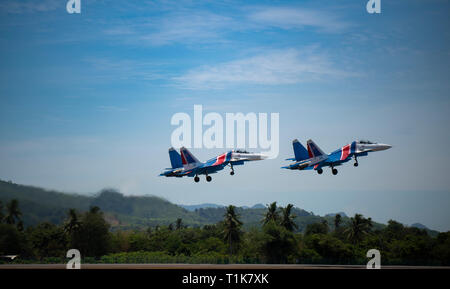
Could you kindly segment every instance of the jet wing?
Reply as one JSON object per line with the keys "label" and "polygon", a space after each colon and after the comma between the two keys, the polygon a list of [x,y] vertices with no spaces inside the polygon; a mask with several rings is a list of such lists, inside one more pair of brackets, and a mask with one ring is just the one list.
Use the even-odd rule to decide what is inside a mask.
{"label": "jet wing", "polygon": [[190,176],[205,174],[212,174],[217,172],[218,171],[223,169],[226,165],[227,164],[214,164],[212,165],[204,164],[198,167],[197,167],[190,172],[189,175]]}
{"label": "jet wing", "polygon": [[341,149],[340,149],[331,153],[328,157],[324,163],[327,163],[322,166],[328,165],[329,166],[333,165],[334,166],[338,166],[342,164],[343,163],[347,162],[352,159],[352,154],[348,154],[346,155],[342,153]]}
{"label": "jet wing", "polygon": [[211,174],[223,169],[224,167],[230,163],[231,157],[231,152],[229,152],[218,156],[215,158],[209,160],[203,164],[200,165],[192,169],[187,175],[189,176],[193,176],[203,174]]}
{"label": "jet wing", "polygon": [[230,163],[234,166],[239,165],[245,165],[243,164],[247,161],[250,161],[246,159],[241,159],[239,160],[232,160],[228,163]]}

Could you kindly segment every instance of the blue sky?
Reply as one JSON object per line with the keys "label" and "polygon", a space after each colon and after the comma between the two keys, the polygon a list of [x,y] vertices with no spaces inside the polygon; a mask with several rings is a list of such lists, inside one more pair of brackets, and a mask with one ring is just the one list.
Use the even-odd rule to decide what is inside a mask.
{"label": "blue sky", "polygon": [[[116,187],[126,194],[149,194],[161,196],[175,203],[188,204],[208,203],[247,205],[277,201],[283,205],[290,203],[318,214],[341,211],[351,214],[359,212],[383,223],[392,218],[407,224],[418,222],[439,230],[450,230],[450,181],[447,173],[450,156],[448,152],[450,113],[449,97],[450,49],[450,4],[446,1],[382,1],[382,13],[378,15],[366,13],[366,1],[104,1],[82,0],[82,13],[78,15],[65,12],[65,0],[15,1],[4,0],[0,5],[0,178],[67,192],[94,193],[106,187]],[[192,179],[173,179],[156,177],[169,164],[167,150],[174,127],[170,125],[171,116],[178,111],[193,114],[193,104],[202,104],[205,112],[244,112],[278,112],[280,116],[280,153],[278,158],[239,167],[233,178],[226,172],[214,175],[213,183],[194,183]],[[321,177],[312,172],[292,172],[279,169],[292,154],[291,142],[295,137],[303,142],[312,137],[327,153],[355,139],[367,139],[391,144],[394,148],[362,158],[357,169],[350,165],[341,167],[337,177],[326,171]],[[205,160],[223,151],[192,149],[199,159]]]}

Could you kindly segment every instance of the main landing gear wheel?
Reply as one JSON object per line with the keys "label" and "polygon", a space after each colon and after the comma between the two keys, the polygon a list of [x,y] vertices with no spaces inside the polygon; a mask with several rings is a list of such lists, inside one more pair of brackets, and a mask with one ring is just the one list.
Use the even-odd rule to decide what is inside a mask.
{"label": "main landing gear wheel", "polygon": [[356,155],[354,158],[355,160],[354,167],[358,167],[358,161]]}
{"label": "main landing gear wheel", "polygon": [[333,168],[332,170],[332,174],[335,175],[337,175],[338,171],[338,170]]}
{"label": "main landing gear wheel", "polygon": [[212,179],[212,177],[210,176],[206,176],[207,183],[208,181],[209,183]]}
{"label": "main landing gear wheel", "polygon": [[198,183],[200,179],[197,175],[196,177],[195,175],[194,180],[197,184]]}
{"label": "main landing gear wheel", "polygon": [[323,172],[323,170],[321,168],[317,170],[318,175],[319,174],[322,174]]}

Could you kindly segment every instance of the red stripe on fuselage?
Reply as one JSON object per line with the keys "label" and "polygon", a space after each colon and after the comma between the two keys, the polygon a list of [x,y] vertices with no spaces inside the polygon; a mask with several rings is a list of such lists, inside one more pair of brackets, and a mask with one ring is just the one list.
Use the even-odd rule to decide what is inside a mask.
{"label": "red stripe on fuselage", "polygon": [[344,160],[349,156],[350,152],[350,146],[352,145],[348,144],[350,145],[347,145],[343,147],[342,148],[341,150],[342,152],[340,160]]}
{"label": "red stripe on fuselage", "polygon": [[221,154],[223,155],[218,156],[215,163],[214,162],[213,166],[222,164],[223,163],[224,163],[226,156],[226,154]]}

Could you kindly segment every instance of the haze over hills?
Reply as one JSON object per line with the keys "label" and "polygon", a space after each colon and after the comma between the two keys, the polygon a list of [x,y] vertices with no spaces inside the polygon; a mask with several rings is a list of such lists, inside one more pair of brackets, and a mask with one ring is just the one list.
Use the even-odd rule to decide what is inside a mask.
{"label": "haze over hills", "polygon": [[201,208],[219,208],[224,207],[226,206],[210,203],[202,203],[204,204],[192,205],[184,205],[180,204],[178,205],[185,209],[189,211],[194,211]]}
{"label": "haze over hills", "polygon": [[[212,203],[202,203],[204,204],[192,205],[186,205],[180,204],[178,205],[189,211],[195,211],[196,209],[215,208],[221,208],[226,207],[225,205],[221,205]],[[254,209],[258,209],[265,208],[267,207],[262,204],[256,204],[250,207],[248,206],[241,206],[241,208],[246,209],[250,209],[248,208]]]}
{"label": "haze over hills", "polygon": [[[58,225],[64,221],[70,208],[74,208],[79,211],[86,211],[92,206],[98,206],[105,214],[106,220],[110,223],[113,230],[122,229],[135,229],[142,230],[152,226],[168,225],[175,222],[178,218],[182,219],[184,224],[188,226],[200,226],[220,222],[223,218],[225,211],[225,206],[209,203],[197,205],[176,205],[159,197],[151,196],[125,196],[112,189],[106,189],[97,194],[89,196],[88,195],[70,194],[46,190],[41,188],[16,184],[0,180],[0,200],[4,205],[12,199],[17,199],[23,215],[24,226],[34,226],[41,222],[50,222]],[[261,221],[266,211],[266,207],[260,203],[250,207],[238,207],[236,211],[241,217],[245,229],[261,226]],[[325,221],[332,227],[335,214],[329,214],[322,217],[298,208],[294,207],[292,211],[296,216],[295,221],[298,226],[298,231],[303,231],[307,224]],[[344,213],[340,212],[345,223],[350,219]],[[384,224],[374,223],[374,228],[382,228]],[[432,235],[437,234],[436,231],[428,230]]]}
{"label": "haze over hills", "polygon": [[342,216],[343,217],[349,217],[343,212],[338,212],[336,213],[330,213],[325,215],[325,216],[330,217],[334,217],[338,214]]}
{"label": "haze over hills", "polygon": [[428,227],[420,223],[413,223],[415,224],[411,224],[410,227],[417,227],[415,228],[430,230]]}

